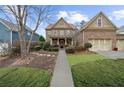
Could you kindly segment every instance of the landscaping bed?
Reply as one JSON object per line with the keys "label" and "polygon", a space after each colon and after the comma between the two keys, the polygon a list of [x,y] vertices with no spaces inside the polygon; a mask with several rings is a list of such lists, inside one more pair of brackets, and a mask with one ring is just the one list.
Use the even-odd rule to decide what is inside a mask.
{"label": "landscaping bed", "polygon": [[[124,60],[116,60],[108,59],[104,59],[102,60],[98,60],[94,61],[86,62],[77,63],[76,65],[72,65],[72,69],[71,67],[74,82],[75,86],[80,87],[121,87],[123,86],[124,88]],[[78,59],[77,60],[78,62]]]}
{"label": "landscaping bed", "polygon": [[48,87],[50,85],[51,75],[48,71],[40,69],[34,68],[29,68],[25,67],[27,68],[21,67],[16,68],[12,67],[10,68],[0,68],[0,87]]}
{"label": "landscaping bed", "polygon": [[21,56],[15,56],[9,57],[1,58],[0,63],[0,67],[28,67],[39,68],[47,70],[51,72],[53,71],[55,65],[55,61],[57,56],[57,53],[55,52],[38,51],[36,52],[31,52],[28,56],[27,58],[22,60],[20,57]]}

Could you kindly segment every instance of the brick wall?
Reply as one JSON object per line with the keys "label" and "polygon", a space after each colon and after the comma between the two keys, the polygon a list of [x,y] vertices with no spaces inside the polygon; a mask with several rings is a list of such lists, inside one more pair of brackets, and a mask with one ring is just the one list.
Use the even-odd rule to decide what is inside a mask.
{"label": "brick wall", "polygon": [[112,41],[112,47],[115,47],[116,45],[116,32],[113,30],[102,30],[96,29],[98,30],[84,30],[84,36],[82,31],[78,37],[78,41],[80,41],[80,43],[83,43],[83,35],[84,37],[84,43],[88,42],[90,39],[111,39]]}

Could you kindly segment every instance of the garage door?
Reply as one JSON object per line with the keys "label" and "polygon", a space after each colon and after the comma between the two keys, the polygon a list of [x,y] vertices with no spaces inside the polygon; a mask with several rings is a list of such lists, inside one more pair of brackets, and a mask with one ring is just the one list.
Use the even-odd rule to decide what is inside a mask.
{"label": "garage door", "polygon": [[92,48],[89,49],[92,51],[96,51],[100,50],[103,51],[107,51],[112,50],[112,40],[106,39],[96,39],[98,40],[94,39],[92,39],[88,41],[92,44]]}
{"label": "garage door", "polygon": [[117,44],[118,50],[124,50],[124,40],[117,40]]}

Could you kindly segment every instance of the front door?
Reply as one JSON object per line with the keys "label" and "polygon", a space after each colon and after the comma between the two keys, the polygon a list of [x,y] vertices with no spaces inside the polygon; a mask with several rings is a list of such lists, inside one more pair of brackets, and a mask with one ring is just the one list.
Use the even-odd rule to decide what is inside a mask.
{"label": "front door", "polygon": [[60,41],[60,47],[63,48],[65,47],[65,40],[64,39],[60,39],[59,43]]}

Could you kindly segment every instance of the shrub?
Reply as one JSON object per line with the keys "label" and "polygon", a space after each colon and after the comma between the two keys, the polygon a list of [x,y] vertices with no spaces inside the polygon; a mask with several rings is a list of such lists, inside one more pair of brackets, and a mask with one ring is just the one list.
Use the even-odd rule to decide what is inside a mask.
{"label": "shrub", "polygon": [[42,48],[38,45],[36,46],[35,46],[33,50],[38,51]]}
{"label": "shrub", "polygon": [[45,38],[42,36],[40,36],[39,41],[41,42],[45,42]]}
{"label": "shrub", "polygon": [[75,48],[73,47],[68,47],[67,49],[66,47],[66,52],[69,53],[75,53]]}
{"label": "shrub", "polygon": [[58,52],[59,50],[59,48],[50,48],[50,51],[54,52]]}
{"label": "shrub", "polygon": [[82,46],[78,46],[78,48],[77,46],[75,50],[79,52],[83,51],[84,49],[84,47]]}
{"label": "shrub", "polygon": [[92,44],[90,43],[85,43],[84,46],[85,49],[87,50],[92,47]]}
{"label": "shrub", "polygon": [[12,55],[16,56],[20,54],[20,47],[13,47],[11,50],[11,55]]}
{"label": "shrub", "polygon": [[43,44],[43,50],[46,50],[50,48],[51,46],[49,42],[47,42]]}

